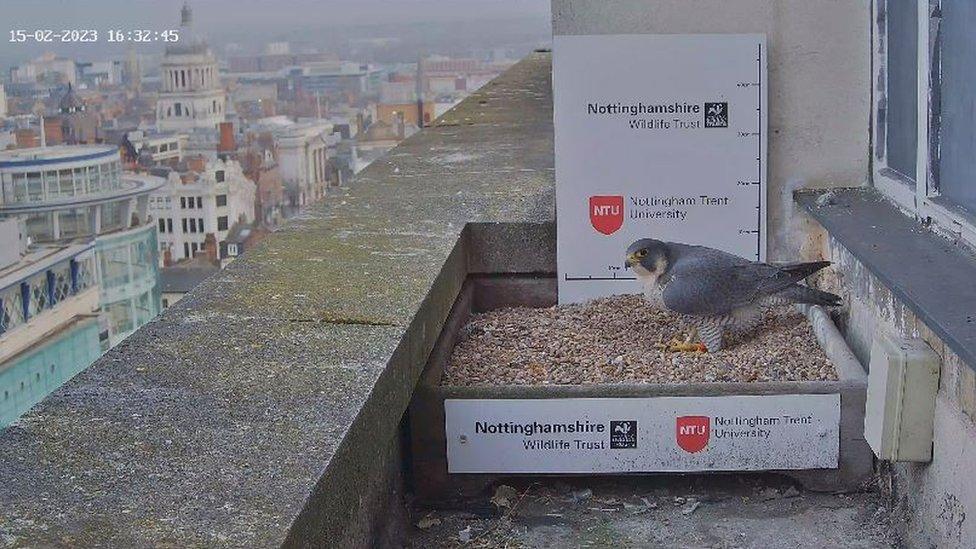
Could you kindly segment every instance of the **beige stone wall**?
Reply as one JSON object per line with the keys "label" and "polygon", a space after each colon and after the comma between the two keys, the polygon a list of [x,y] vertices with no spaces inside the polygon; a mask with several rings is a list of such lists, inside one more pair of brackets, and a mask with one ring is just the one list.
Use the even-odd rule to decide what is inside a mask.
{"label": "beige stone wall", "polygon": [[941,357],[942,365],[935,411],[932,462],[923,464],[879,464],[879,482],[889,497],[889,502],[898,520],[896,524],[908,547],[967,547],[976,537],[976,520],[970,516],[976,508],[976,461],[972,460],[976,453],[976,374],[925,324],[836,240],[824,240],[826,256],[834,262],[834,268],[819,281],[820,285],[843,296],[846,304],[845,337],[862,362],[867,364],[873,337],[883,332],[924,340]]}
{"label": "beige stone wall", "polygon": [[[792,244],[792,190],[796,187],[861,186],[869,179],[869,138],[871,99],[871,37],[870,2],[866,0],[552,0],[553,32],[558,35],[656,33],[766,33],[768,60],[768,157],[769,251],[771,259],[796,255]],[[641,67],[620,67],[620,71],[637,70]]]}

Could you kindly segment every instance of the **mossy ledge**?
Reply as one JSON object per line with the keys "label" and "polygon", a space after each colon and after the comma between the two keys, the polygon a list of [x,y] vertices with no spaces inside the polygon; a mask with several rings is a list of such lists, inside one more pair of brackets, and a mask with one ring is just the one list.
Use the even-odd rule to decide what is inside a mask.
{"label": "mossy ledge", "polygon": [[[173,547],[208,546],[364,546],[389,536],[397,521],[390,499],[399,497],[400,425],[425,360],[469,271],[517,269],[516,254],[533,257],[533,270],[552,270],[553,171],[550,56],[542,53],[529,56],[359,175],[211,279],[81,373],[0,434],[0,544],[16,546]],[[502,237],[512,252],[478,255],[479,241]]]}

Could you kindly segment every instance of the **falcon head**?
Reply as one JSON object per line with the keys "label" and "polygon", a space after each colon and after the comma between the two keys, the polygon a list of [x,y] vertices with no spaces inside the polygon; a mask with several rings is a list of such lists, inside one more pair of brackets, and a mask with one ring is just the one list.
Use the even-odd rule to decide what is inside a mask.
{"label": "falcon head", "polygon": [[652,239],[641,239],[630,245],[626,252],[625,267],[632,269],[639,279],[653,282],[666,272],[669,266],[669,249],[667,243]]}

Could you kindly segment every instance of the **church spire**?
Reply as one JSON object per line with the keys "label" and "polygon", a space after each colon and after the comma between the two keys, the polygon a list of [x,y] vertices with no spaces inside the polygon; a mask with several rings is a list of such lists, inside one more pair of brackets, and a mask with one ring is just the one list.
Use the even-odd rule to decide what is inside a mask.
{"label": "church spire", "polygon": [[181,13],[181,27],[187,28],[191,26],[192,20],[192,10],[189,5],[189,4],[186,0],[182,6]]}

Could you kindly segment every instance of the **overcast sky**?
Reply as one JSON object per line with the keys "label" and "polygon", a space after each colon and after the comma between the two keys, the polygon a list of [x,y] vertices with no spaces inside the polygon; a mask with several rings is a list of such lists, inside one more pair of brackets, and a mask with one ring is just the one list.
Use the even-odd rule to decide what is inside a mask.
{"label": "overcast sky", "polygon": [[[345,36],[350,26],[432,22],[434,34],[446,31],[452,21],[484,21],[476,28],[483,32],[492,32],[492,21],[517,19],[531,20],[544,30],[548,27],[549,0],[190,0],[194,15],[194,27],[206,35],[212,44],[286,39],[294,42],[315,41],[330,29],[341,28]],[[178,27],[180,9],[184,0],[0,0],[0,68],[22,62],[47,50],[79,59],[101,58],[122,47],[105,43],[104,32],[109,29],[130,30],[138,29],[161,30]],[[10,44],[9,36],[10,29],[80,29],[93,28],[103,33],[100,43],[95,45],[74,44],[68,47],[58,45]],[[138,46],[138,51],[153,51],[161,48],[158,44]]]}
{"label": "overcast sky", "polygon": [[[489,19],[528,16],[546,17],[549,12],[549,0],[192,0],[190,4],[194,11],[195,21],[208,28],[224,25],[239,27],[280,27],[311,24],[328,25],[429,21],[441,21],[455,19]],[[43,27],[75,27],[93,24],[103,29],[111,25],[160,27],[179,24],[179,10],[184,0],[2,0],[1,12],[4,27],[38,26]]]}

